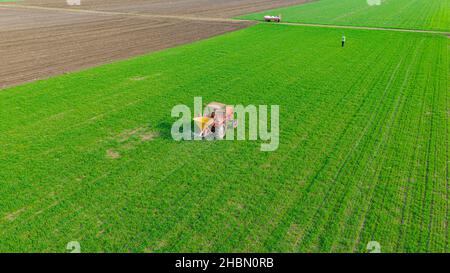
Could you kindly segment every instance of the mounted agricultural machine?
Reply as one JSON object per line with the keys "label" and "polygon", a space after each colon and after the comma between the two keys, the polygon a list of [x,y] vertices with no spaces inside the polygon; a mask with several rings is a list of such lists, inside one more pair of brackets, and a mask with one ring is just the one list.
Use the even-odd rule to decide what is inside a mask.
{"label": "mounted agricultural machine", "polygon": [[212,102],[206,106],[203,116],[195,117],[194,120],[195,124],[197,127],[196,136],[205,138],[214,136],[217,139],[223,139],[225,136],[228,128],[237,128],[237,122],[234,118],[234,108],[218,102]]}

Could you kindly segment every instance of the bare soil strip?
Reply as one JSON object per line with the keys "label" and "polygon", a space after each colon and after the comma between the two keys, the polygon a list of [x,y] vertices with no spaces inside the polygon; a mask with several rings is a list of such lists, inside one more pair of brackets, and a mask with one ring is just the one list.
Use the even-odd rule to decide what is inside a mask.
{"label": "bare soil strip", "polygon": [[121,15],[98,14],[94,15],[62,11],[0,7],[0,23],[2,27],[0,33],[0,88],[2,88],[83,69],[175,46],[192,42],[246,27],[254,23],[242,22],[214,22],[160,18],[133,17]]}
{"label": "bare soil strip", "polygon": [[104,11],[81,9],[76,9],[64,8],[52,7],[30,6],[19,5],[5,4],[0,4],[0,8],[11,8],[32,10],[51,11],[57,11],[71,13],[91,14],[104,15],[114,15],[136,17],[141,17],[155,19],[164,19],[185,20],[204,21],[211,22],[209,21],[218,22],[227,22],[225,23],[234,22],[255,22],[251,20],[243,20],[223,18],[203,17],[197,17],[182,15],[162,15],[152,14],[138,13],[128,12],[108,11]]}
{"label": "bare soil strip", "polygon": [[91,10],[121,12],[160,15],[202,17],[221,18],[226,18],[282,7],[301,4],[312,0],[170,0],[110,0],[81,0],[81,6],[68,6],[65,0],[26,0],[16,3],[20,5],[48,7],[65,8],[83,10]]}

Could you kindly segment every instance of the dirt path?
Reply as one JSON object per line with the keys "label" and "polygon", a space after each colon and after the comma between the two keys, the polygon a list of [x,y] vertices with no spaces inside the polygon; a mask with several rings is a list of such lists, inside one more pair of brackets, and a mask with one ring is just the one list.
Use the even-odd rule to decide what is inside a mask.
{"label": "dirt path", "polygon": [[428,30],[406,29],[390,28],[374,27],[354,26],[332,25],[319,24],[301,23],[296,23],[283,22],[277,24],[296,26],[302,26],[317,27],[330,28],[351,29],[372,30],[387,31],[406,32],[421,33],[440,34],[449,36],[450,32],[436,31]]}

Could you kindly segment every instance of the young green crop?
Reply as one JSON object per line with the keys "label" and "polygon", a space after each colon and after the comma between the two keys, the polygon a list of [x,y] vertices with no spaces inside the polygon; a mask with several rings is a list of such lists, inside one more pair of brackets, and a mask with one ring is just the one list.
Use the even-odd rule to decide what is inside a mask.
{"label": "young green crop", "polygon": [[321,0],[301,5],[271,10],[239,17],[240,19],[262,20],[264,15],[270,14],[275,15],[281,14],[284,22],[292,22],[337,25],[362,26],[392,28],[415,29],[429,30],[450,31],[450,0],[435,0],[431,1],[427,0]]}
{"label": "young green crop", "polygon": [[[81,251],[186,252],[259,252],[276,251],[365,252],[368,241],[380,241],[383,252],[408,251],[448,251],[448,74],[448,38],[437,35],[360,30],[346,30],[347,44],[343,49],[340,44],[341,30],[280,25],[258,25],[247,29],[193,44],[87,70],[0,91],[0,201],[0,251],[64,251],[68,241],[80,241]],[[280,105],[280,145],[278,151],[266,153],[260,151],[260,143],[249,141],[193,141],[175,142],[170,137],[172,107],[180,103],[192,106],[194,96],[202,96],[204,102],[219,101],[230,104]]]}

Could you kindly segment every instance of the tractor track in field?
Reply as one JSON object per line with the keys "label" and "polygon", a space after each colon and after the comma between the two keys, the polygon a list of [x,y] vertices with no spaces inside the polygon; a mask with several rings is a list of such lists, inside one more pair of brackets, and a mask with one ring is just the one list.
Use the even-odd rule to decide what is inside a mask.
{"label": "tractor track in field", "polygon": [[[408,205],[409,190],[411,190],[410,184],[414,182],[414,177],[413,172],[415,171],[415,167],[419,165],[419,153],[418,144],[419,146],[420,133],[422,129],[423,123],[423,116],[419,116],[417,129],[415,138],[414,143],[414,150],[411,156],[411,160],[409,166],[409,170],[407,182],[403,195],[403,200],[401,212],[401,224],[398,235],[396,247],[395,251],[399,253],[401,244],[403,244],[403,240],[406,232],[404,225],[407,217],[406,213],[407,213],[406,209]],[[424,110],[425,104],[426,91],[425,89],[421,96],[421,101],[420,110],[421,114]]]}
{"label": "tractor track in field", "polygon": [[[437,112],[436,89],[434,89],[432,97],[431,111],[430,124],[429,135],[427,145],[427,153],[425,181],[425,185],[431,184],[430,188],[431,202],[429,210],[427,229],[426,242],[426,250],[428,253],[431,239],[431,233],[433,221],[433,213],[435,202],[436,180],[435,178],[436,174],[436,164],[433,164],[433,170],[431,170],[431,157],[434,156],[433,162],[436,162],[437,144],[432,141],[438,137],[434,137],[433,130],[436,125],[436,116],[435,112]],[[423,226],[426,219],[422,219],[419,242],[421,242],[423,237],[422,234],[424,229]],[[425,204],[427,191],[425,191],[423,201],[423,215],[425,215]],[[434,151],[433,156],[432,153],[433,149]]]}
{"label": "tractor track in field", "polygon": [[[386,131],[383,135],[383,139],[387,135],[388,138],[392,132],[391,131],[398,116],[403,111],[408,98],[411,94],[408,93],[409,91],[407,87],[407,83],[411,76],[410,72],[415,60],[418,58],[417,55],[418,50],[424,42],[423,38],[418,45],[418,46],[414,52],[411,56],[412,61],[408,64],[404,75],[404,79],[400,87],[399,93],[398,93],[393,111],[389,117],[388,123],[391,124],[387,126],[387,134]],[[372,240],[375,236],[382,220],[380,219],[380,215],[377,215],[373,231],[372,232]],[[385,198],[387,194],[387,190],[386,189],[387,185],[385,184],[383,188],[383,192],[381,204],[382,209],[385,205]],[[385,147],[389,141],[387,140],[382,142]],[[379,175],[380,175],[382,171],[380,168]],[[391,172],[392,170],[388,171]],[[382,150],[383,153],[383,147]]]}
{"label": "tractor track in field", "polygon": [[[361,242],[363,237],[363,232],[367,224],[369,211],[371,210],[374,196],[376,188],[378,184],[378,179],[376,179],[374,185],[370,188],[369,193],[369,201],[367,205],[363,209],[363,213],[361,221],[358,230],[354,245],[353,246],[353,252],[357,252],[357,249]],[[388,91],[394,82],[399,72],[400,68],[406,59],[406,54],[398,63],[395,67],[390,78],[389,79],[381,96],[381,101],[385,101]],[[369,123],[372,124],[379,114],[378,108],[380,108],[383,102],[379,102],[381,103],[376,104],[377,110],[370,116]],[[378,167],[374,172],[374,177],[381,171]],[[377,154],[380,146],[377,146]],[[373,161],[373,156],[371,161]]]}
{"label": "tractor track in field", "polygon": [[[446,117],[446,167],[446,171],[445,169],[446,175],[446,198],[447,202],[446,207],[446,218],[445,225],[446,229],[445,240],[446,238],[445,247],[445,252],[448,252],[448,246],[449,244],[448,235],[449,227],[448,229],[449,219],[449,168],[449,149],[448,145],[449,141],[449,134],[448,136],[449,129],[448,125],[449,123],[449,119],[450,111],[448,111]],[[446,93],[446,99],[447,103],[449,102],[448,93],[447,91]]]}

